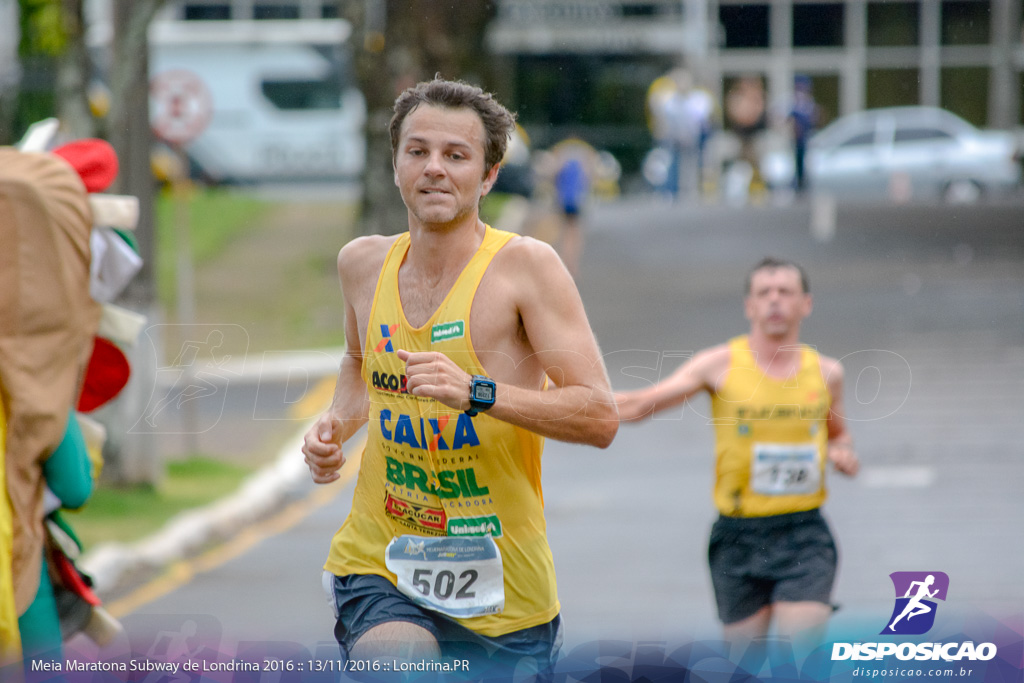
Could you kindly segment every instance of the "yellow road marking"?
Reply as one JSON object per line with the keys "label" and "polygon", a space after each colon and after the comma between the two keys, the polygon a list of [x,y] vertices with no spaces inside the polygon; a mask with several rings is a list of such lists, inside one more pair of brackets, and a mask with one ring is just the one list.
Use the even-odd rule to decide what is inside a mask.
{"label": "yellow road marking", "polygon": [[123,617],[185,585],[198,575],[215,569],[247,551],[269,537],[283,532],[293,527],[318,508],[329,502],[349,484],[358,471],[365,440],[365,436],[345,448],[353,454],[347,457],[339,480],[328,485],[319,486],[306,498],[292,503],[271,517],[247,528],[230,540],[192,559],[175,562],[159,577],[106,606],[107,611],[116,618]]}
{"label": "yellow road marking", "polygon": [[323,378],[295,404],[290,408],[290,416],[294,419],[304,419],[316,417],[330,406],[332,400],[337,376],[329,376]]}

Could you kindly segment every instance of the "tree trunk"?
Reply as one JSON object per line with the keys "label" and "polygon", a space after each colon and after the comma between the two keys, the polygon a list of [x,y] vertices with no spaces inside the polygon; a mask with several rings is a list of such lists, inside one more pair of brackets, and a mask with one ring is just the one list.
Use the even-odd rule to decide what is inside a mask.
{"label": "tree trunk", "polygon": [[120,170],[113,192],[137,196],[141,212],[135,233],[143,263],[142,270],[129,284],[118,303],[148,317],[151,327],[130,352],[132,378],[119,399],[112,404],[104,418],[108,425],[109,441],[103,453],[107,462],[103,476],[122,484],[154,484],[162,477],[163,467],[153,434],[135,429],[154,391],[159,348],[163,341],[158,333],[162,329],[155,293],[155,248],[154,204],[157,187],[149,164],[153,140],[149,120],[148,50],[147,32],[149,24],[164,0],[114,0],[114,41],[111,47],[110,72],[111,107],[107,119],[107,136],[119,156]]}
{"label": "tree trunk", "polygon": [[96,126],[88,104],[88,89],[90,73],[90,62],[85,41],[85,31],[83,7],[83,0],[61,0],[65,48],[57,60],[56,99],[57,116],[68,134],[73,139],[96,136]]}
{"label": "tree trunk", "polygon": [[486,0],[459,0],[455,2],[440,2],[436,0],[339,0],[339,14],[352,24],[353,32],[351,42],[359,85],[367,101],[367,164],[364,176],[361,227],[364,234],[393,234],[408,229],[408,214],[393,180],[392,153],[388,127],[395,98],[407,87],[438,74],[445,78],[478,81],[487,74],[480,71],[481,39],[487,22],[493,16],[494,6]]}

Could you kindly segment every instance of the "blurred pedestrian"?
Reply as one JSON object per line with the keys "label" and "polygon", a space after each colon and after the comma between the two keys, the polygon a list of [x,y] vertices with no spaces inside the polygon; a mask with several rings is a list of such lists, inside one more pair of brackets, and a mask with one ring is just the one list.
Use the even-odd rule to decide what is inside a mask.
{"label": "blurred pedestrian", "polygon": [[811,313],[812,301],[804,269],[788,260],[764,259],[748,275],[744,307],[751,326],[747,334],[699,352],[664,381],[644,389],[616,394],[622,421],[638,421],[682,403],[700,392],[709,393],[716,438],[714,501],[720,515],[712,528],[708,556],[719,616],[727,640],[743,643],[766,635],[773,621],[779,635],[807,638],[811,642],[820,637],[832,609],[831,596],[838,559],[833,537],[819,509],[826,497],[825,468],[829,461],[838,472],[853,476],[860,466],[844,421],[842,365],[799,341],[801,322]]}
{"label": "blurred pedestrian", "polygon": [[[552,558],[545,532],[539,462],[544,437],[607,447],[619,424],[605,369],[576,287],[554,250],[540,241],[493,229],[478,218],[479,200],[492,189],[515,117],[490,95],[468,84],[437,79],[409,88],[398,97],[390,126],[396,183],[408,210],[408,231],[399,235],[362,237],[345,246],[337,258],[346,311],[346,344],[333,404],[306,434],[303,450],[315,483],[337,480],[345,460],[341,444],[365,423],[369,426],[351,513],[333,539],[323,578],[338,620],[335,630],[344,658],[412,662],[477,653],[487,662],[532,666],[540,675],[550,674],[560,645],[562,631]],[[473,668],[471,677],[487,678],[484,668]]]}
{"label": "blurred pedestrian", "polygon": [[533,199],[535,187],[534,163],[529,134],[517,123],[509,139],[507,148],[500,165],[500,172],[489,196],[503,196],[500,202],[500,211],[491,219],[495,228],[520,234],[533,214]]}
{"label": "blurred pedestrian", "polygon": [[506,152],[501,161],[499,174],[492,191],[498,193],[516,195],[529,199],[533,196],[534,182],[532,166],[530,139],[526,131],[517,123],[509,139]]}
{"label": "blurred pedestrian", "polygon": [[574,136],[561,141],[551,148],[549,157],[553,172],[552,183],[556,209],[560,222],[557,249],[568,271],[574,278],[578,276],[583,243],[582,215],[589,200],[598,171],[599,162],[597,150],[581,139]]}
{"label": "blurred pedestrian", "polygon": [[795,77],[793,103],[788,116],[793,140],[795,169],[794,188],[797,193],[801,193],[806,189],[805,162],[808,141],[819,124],[820,110],[813,96],[811,79],[803,74]]}
{"label": "blurred pedestrian", "polygon": [[714,103],[713,99],[705,89],[697,87],[690,72],[682,68],[676,68],[664,77],[657,79],[648,90],[647,104],[655,143],[668,152],[669,165],[662,190],[673,199],[684,197],[691,199],[699,195],[701,190],[702,160],[705,144],[710,134]]}
{"label": "blurred pedestrian", "polygon": [[725,97],[725,118],[729,127],[739,139],[740,149],[738,157],[731,165],[737,168],[729,169],[734,175],[744,178],[744,189],[747,196],[764,190],[764,183],[760,173],[757,143],[760,136],[768,127],[768,121],[763,80],[758,75],[749,75],[738,78],[729,89]]}

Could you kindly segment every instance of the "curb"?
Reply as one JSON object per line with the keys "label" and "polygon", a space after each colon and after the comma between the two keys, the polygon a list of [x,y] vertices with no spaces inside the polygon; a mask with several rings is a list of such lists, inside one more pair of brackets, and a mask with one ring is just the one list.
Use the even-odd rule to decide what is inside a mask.
{"label": "curb", "polygon": [[180,513],[154,534],[131,544],[111,543],[101,545],[86,553],[78,563],[81,569],[93,579],[94,588],[99,594],[115,590],[130,576],[143,570],[157,570],[195,554],[210,544],[227,539],[240,529],[278,510],[288,501],[299,497],[313,486],[298,444],[314,420],[309,420],[282,449],[274,462],[247,478],[235,493],[202,507]]}

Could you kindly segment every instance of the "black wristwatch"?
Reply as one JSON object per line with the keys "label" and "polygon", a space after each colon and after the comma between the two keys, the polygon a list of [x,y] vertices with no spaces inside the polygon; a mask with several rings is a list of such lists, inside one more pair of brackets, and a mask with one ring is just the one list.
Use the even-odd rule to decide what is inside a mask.
{"label": "black wristwatch", "polygon": [[474,416],[479,412],[485,411],[493,406],[495,402],[496,386],[494,381],[485,376],[477,375],[473,375],[471,379],[470,388],[470,408],[464,412],[471,417]]}

